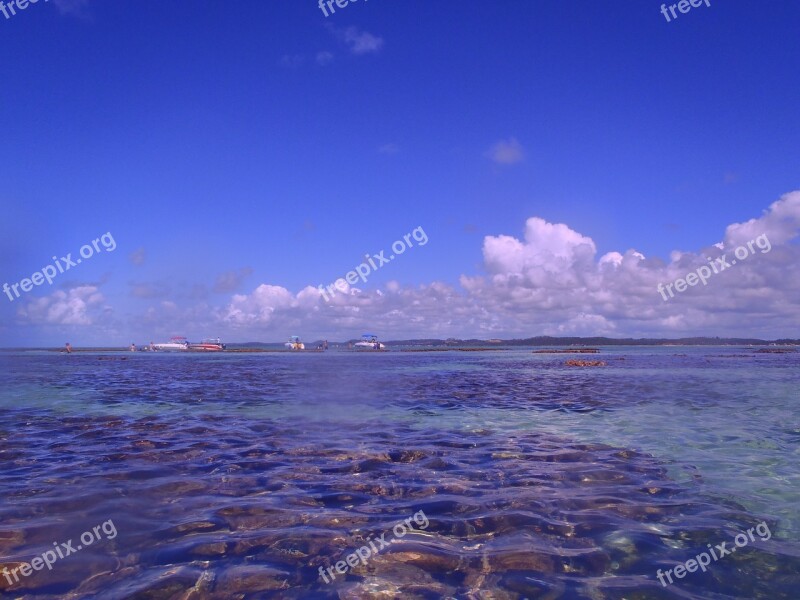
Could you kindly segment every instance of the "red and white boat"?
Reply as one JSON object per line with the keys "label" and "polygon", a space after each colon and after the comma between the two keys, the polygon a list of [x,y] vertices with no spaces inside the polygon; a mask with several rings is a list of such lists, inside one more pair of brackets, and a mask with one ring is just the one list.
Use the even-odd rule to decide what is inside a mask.
{"label": "red and white boat", "polygon": [[219,338],[212,339],[205,339],[199,343],[188,343],[188,350],[193,351],[222,351],[226,349],[226,345],[222,343]]}

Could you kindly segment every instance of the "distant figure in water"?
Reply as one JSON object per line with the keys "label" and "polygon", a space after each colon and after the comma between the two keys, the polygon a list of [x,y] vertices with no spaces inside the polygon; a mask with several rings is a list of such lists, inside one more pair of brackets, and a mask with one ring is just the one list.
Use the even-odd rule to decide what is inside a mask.
{"label": "distant figure in water", "polygon": [[376,341],[374,347],[374,349],[378,350],[380,349],[379,342]]}
{"label": "distant figure in water", "polygon": [[72,348],[69,342],[68,341],[65,345],[65,349],[67,353],[71,353],[72,352]]}
{"label": "distant figure in water", "polygon": [[132,343],[130,347],[130,351],[133,352],[137,351],[136,350],[136,347],[134,343]]}

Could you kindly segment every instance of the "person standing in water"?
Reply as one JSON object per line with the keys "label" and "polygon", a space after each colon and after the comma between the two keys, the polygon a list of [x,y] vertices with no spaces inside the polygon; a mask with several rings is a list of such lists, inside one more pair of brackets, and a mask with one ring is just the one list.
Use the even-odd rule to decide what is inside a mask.
{"label": "person standing in water", "polygon": [[68,341],[65,345],[65,349],[67,353],[72,353],[72,348],[69,342]]}

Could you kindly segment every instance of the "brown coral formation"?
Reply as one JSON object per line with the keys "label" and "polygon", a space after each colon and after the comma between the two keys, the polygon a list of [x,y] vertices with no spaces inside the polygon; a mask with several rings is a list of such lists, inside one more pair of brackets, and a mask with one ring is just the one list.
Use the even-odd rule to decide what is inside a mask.
{"label": "brown coral formation", "polygon": [[565,364],[568,366],[583,367],[600,367],[608,365],[605,361],[593,360],[580,360],[570,359],[572,360],[567,360]]}

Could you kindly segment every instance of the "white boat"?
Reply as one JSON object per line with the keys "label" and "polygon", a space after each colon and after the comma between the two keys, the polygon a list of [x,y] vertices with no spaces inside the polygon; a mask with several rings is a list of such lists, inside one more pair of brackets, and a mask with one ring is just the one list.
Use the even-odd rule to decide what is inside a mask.
{"label": "white boat", "polygon": [[288,349],[293,350],[304,350],[305,348],[304,344],[301,341],[299,336],[290,336],[289,341],[284,344]]}
{"label": "white boat", "polygon": [[361,341],[355,343],[354,346],[357,349],[364,349],[381,350],[385,349],[385,345],[379,342],[377,336],[374,334],[363,334]]}
{"label": "white boat", "polygon": [[185,337],[176,336],[171,338],[169,342],[161,343],[151,343],[150,348],[155,351],[186,351],[189,344]]}
{"label": "white boat", "polygon": [[188,343],[188,350],[193,351],[221,351],[226,349],[226,345],[221,342],[219,338],[214,338],[212,339],[205,339],[199,343]]}

